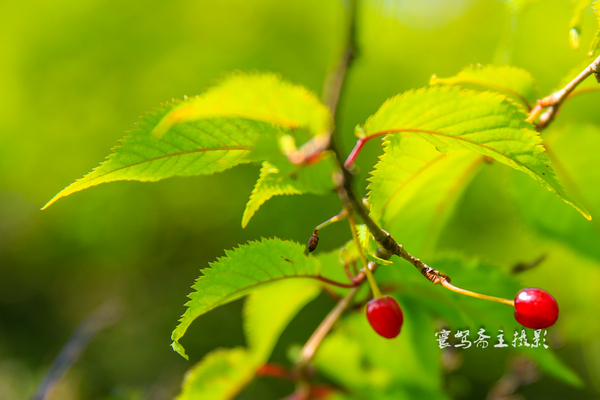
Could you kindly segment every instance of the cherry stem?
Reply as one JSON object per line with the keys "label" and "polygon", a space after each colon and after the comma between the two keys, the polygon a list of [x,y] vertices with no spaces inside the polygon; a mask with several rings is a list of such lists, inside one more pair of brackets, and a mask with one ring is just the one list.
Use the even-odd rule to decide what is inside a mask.
{"label": "cherry stem", "polygon": [[326,227],[347,217],[348,213],[347,209],[345,208],[336,215],[325,221],[317,226],[316,226],[315,230],[320,230]]}
{"label": "cherry stem", "polygon": [[507,305],[514,307],[514,301],[512,300],[497,297],[481,294],[460,288],[453,285],[449,283],[446,279],[442,279],[440,282],[441,285],[447,289],[465,295],[477,298],[484,300],[495,302]]}
{"label": "cherry stem", "polygon": [[354,287],[341,299],[320,324],[302,348],[300,358],[297,363],[298,368],[300,369],[304,368],[313,357],[317,349],[322,341],[329,332],[335,323],[339,318],[343,312],[348,306],[358,291],[359,287]]}
{"label": "cherry stem", "polygon": [[359,254],[359,257],[363,266],[363,269],[373,293],[374,298],[379,298],[383,297],[383,296],[375,280],[372,272],[369,267],[369,264],[365,255],[363,251],[362,246],[358,237],[356,229],[356,225],[355,220],[353,215],[350,211],[348,214],[348,218],[353,239],[356,248]]}

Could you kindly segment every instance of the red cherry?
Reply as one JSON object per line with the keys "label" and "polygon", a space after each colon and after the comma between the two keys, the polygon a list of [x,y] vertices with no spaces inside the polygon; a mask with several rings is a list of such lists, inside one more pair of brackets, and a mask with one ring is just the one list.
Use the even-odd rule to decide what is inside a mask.
{"label": "red cherry", "polygon": [[558,306],[556,300],[545,290],[537,288],[526,288],[519,291],[516,296],[514,301],[515,311],[515,319],[522,325],[528,328],[535,329],[544,329],[553,325],[557,320],[559,312]]}
{"label": "red cherry", "polygon": [[400,307],[395,299],[389,296],[382,297],[371,300],[368,304],[366,310],[367,319],[374,330],[380,335],[390,339],[396,337],[400,332],[403,321],[403,314]]}

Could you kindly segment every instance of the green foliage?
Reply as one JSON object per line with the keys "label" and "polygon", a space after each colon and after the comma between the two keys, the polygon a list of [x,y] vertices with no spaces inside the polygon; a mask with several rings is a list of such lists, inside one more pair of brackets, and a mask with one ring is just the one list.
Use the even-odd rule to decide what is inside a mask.
{"label": "green foliage", "polygon": [[168,103],[146,114],[137,125],[107,159],[90,173],[64,189],[51,199],[43,208],[47,207],[60,198],[95,185],[121,180],[155,181],[174,176],[206,175],[222,171],[242,163],[262,160],[262,154],[257,159],[253,152],[257,144],[276,137],[279,133],[304,127],[312,136],[326,134],[329,123],[328,109],[312,94],[304,88],[292,85],[271,74],[260,74],[248,75],[239,73],[232,76],[201,96]]}
{"label": "green foliage", "polygon": [[535,80],[530,73],[522,69],[510,66],[480,65],[474,65],[463,68],[457,75],[447,78],[440,78],[434,75],[430,79],[430,85],[444,84],[449,85],[472,86],[499,92],[506,94],[515,101],[519,101],[529,109],[538,97],[537,89]]}
{"label": "green foliage", "polygon": [[259,242],[253,242],[243,245],[232,251],[226,251],[226,256],[221,258],[210,267],[203,270],[203,274],[194,285],[195,292],[190,294],[190,301],[186,304],[188,308],[180,320],[179,324],[172,333],[173,347],[177,352],[186,357],[185,352],[179,341],[193,321],[203,314],[217,307],[239,298],[266,284],[293,278],[301,278],[316,279],[322,275],[322,264],[318,258],[306,256],[304,252],[304,246],[297,243],[275,239],[264,239]]}
{"label": "green foliage", "polygon": [[290,321],[304,305],[315,298],[320,291],[320,285],[304,280],[291,280],[275,284],[267,285],[259,289],[254,290],[246,302],[244,315],[246,335],[248,339],[248,348],[220,349],[208,354],[197,365],[192,368],[183,384],[183,390],[176,400],[189,400],[203,398],[215,400],[224,400],[234,398],[250,381],[254,376],[257,369],[267,361],[280,335]]}
{"label": "green foliage", "polygon": [[267,161],[263,162],[259,177],[244,211],[242,219],[242,227],[246,227],[249,221],[261,205],[274,196],[310,193],[321,195],[325,194],[333,190],[334,186],[331,177],[335,167],[333,159],[327,155],[327,159],[311,165],[301,165],[295,166],[285,162],[280,163],[285,167],[281,169]]}
{"label": "green foliage", "polygon": [[507,165],[530,176],[548,190],[554,193],[581,213],[585,218],[590,219],[589,213],[581,206],[566,196],[554,175],[538,134],[524,121],[525,115],[521,109],[498,94],[489,92],[482,93],[457,89],[452,87],[433,87],[405,93],[389,100],[372,116],[368,119],[359,135],[364,138],[386,134],[417,135],[434,145],[439,152],[447,153],[451,150],[471,150]]}
{"label": "green foliage", "polygon": [[[583,220],[600,207],[598,164],[594,156],[600,132],[594,123],[553,125],[541,136],[526,119],[528,110],[539,96],[533,76],[524,69],[510,66],[469,66],[456,73],[459,64],[441,66],[414,59],[420,74],[427,77],[434,66],[449,78],[431,77],[431,87],[407,91],[390,99],[356,131],[362,141],[383,136],[383,152],[369,179],[368,194],[371,217],[416,256],[452,278],[452,283],[470,290],[511,299],[526,282],[559,281],[559,270],[519,277],[507,272],[510,260],[491,265],[479,259],[443,255],[442,247],[461,254],[460,238],[449,244],[441,241],[469,224],[456,218],[464,213],[477,222],[470,237],[490,234],[484,239],[493,250],[480,249],[481,259],[494,260],[498,252],[516,259],[540,250],[536,247],[511,253],[518,245],[527,248],[529,235],[552,244],[563,258],[572,249],[591,259],[590,265],[600,266],[598,223]],[[445,324],[454,328],[485,328],[489,334],[502,329],[508,342],[514,330],[520,330],[509,307],[463,296],[432,284],[401,259],[382,260],[374,255],[377,245],[365,225],[358,225],[359,241],[349,241],[340,249],[308,255],[303,244],[277,239],[264,239],[236,247],[212,264],[195,283],[185,312],[172,334],[173,348],[187,358],[180,341],[193,321],[201,325],[206,313],[248,294],[243,316],[247,346],[209,352],[187,375],[179,400],[235,398],[249,384],[259,367],[269,360],[282,332],[301,309],[324,289],[334,298],[347,296],[350,283],[343,266],[360,268],[360,248],[368,260],[379,264],[376,277],[384,292],[397,298],[406,316],[402,334],[392,341],[379,338],[367,324],[362,306],[369,297],[369,287],[364,283],[350,306],[321,345],[313,362],[319,381],[321,374],[340,387],[330,399],[449,399],[439,348],[432,334]],[[120,180],[155,181],[174,176],[210,175],[244,163],[262,163],[260,174],[244,210],[241,227],[246,227],[257,210],[273,196],[309,193],[323,195],[336,190],[332,178],[339,168],[335,153],[330,147],[331,113],[316,96],[302,86],[287,83],[275,75],[235,73],[200,96],[175,100],[147,113],[100,166],[50,199],[45,208],[60,198],[98,184]],[[371,104],[381,100],[367,82],[371,79],[383,79],[363,76],[353,90],[368,91],[369,96],[350,96],[344,119],[336,120],[336,143],[342,142],[356,116],[368,115]],[[583,383],[577,374],[548,349],[509,349],[529,356],[546,373],[574,387]],[[511,201],[467,207],[463,198],[491,187],[501,187],[512,193]],[[508,210],[520,213],[521,225],[505,234],[494,232],[507,226],[488,217]],[[315,204],[285,212],[314,228],[317,211],[330,211]],[[386,58],[376,68],[382,76],[395,55],[390,54],[392,38],[365,47],[366,54],[381,46]],[[187,223],[194,228],[207,225],[205,214],[221,215],[203,203],[200,217]],[[478,177],[501,163],[514,169],[495,175],[482,184]],[[210,226],[201,247],[214,247],[217,235]],[[224,184],[213,195],[224,203],[233,189]],[[386,82],[379,90],[387,96],[393,88],[415,86]],[[590,78],[574,94],[599,90]],[[513,17],[527,1],[512,1]],[[215,331],[212,327],[201,332],[204,341]],[[585,0],[575,5],[579,17]],[[582,70],[578,66],[570,75],[570,79]],[[243,241],[232,233],[233,244]],[[270,220],[278,224],[281,214]],[[597,0],[593,8],[599,18]],[[578,30],[578,20],[571,27]]]}
{"label": "green foliage", "polygon": [[422,251],[431,250],[461,194],[469,182],[481,167],[484,159],[479,154],[463,150],[450,153],[439,153],[432,144],[418,136],[395,134],[386,136],[384,147],[384,153],[371,175],[369,189],[369,200],[372,204],[371,213],[374,218],[381,221],[389,232],[414,252],[421,254]]}

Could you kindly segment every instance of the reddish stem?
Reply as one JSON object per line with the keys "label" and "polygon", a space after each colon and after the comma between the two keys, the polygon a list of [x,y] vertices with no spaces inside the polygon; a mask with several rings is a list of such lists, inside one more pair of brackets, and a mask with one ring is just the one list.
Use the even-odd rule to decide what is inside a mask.
{"label": "reddish stem", "polygon": [[268,376],[282,379],[291,380],[295,380],[295,377],[293,373],[284,367],[278,364],[272,363],[266,363],[256,371],[256,375],[261,376]]}

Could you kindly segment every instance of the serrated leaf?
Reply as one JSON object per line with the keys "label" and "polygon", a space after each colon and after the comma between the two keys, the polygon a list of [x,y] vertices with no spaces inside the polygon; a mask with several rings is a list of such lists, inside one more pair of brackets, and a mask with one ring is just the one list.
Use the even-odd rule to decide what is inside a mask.
{"label": "serrated leaf", "polygon": [[315,279],[321,275],[321,261],[317,258],[308,256],[303,253],[306,246],[297,243],[278,239],[264,239],[259,242],[250,242],[231,251],[226,251],[226,256],[210,264],[210,268],[202,269],[203,274],[193,286],[194,291],[189,295],[190,301],[186,304],[187,308],[178,325],[172,334],[173,349],[186,358],[179,341],[191,323],[199,316],[217,307],[232,301],[268,283],[294,278],[302,278]]}
{"label": "serrated leaf", "polygon": [[421,254],[433,249],[440,233],[451,215],[460,196],[483,164],[483,157],[477,153],[463,150],[446,154],[438,152],[432,144],[419,137],[406,134],[388,135],[385,141],[384,151],[369,180],[369,201],[371,205],[371,215],[382,223],[388,232],[414,253]]}
{"label": "serrated leaf", "polygon": [[473,86],[488,89],[506,94],[511,98],[521,102],[530,110],[531,105],[538,97],[535,80],[529,72],[519,68],[510,66],[480,65],[472,65],[462,69],[457,75],[447,78],[440,78],[435,75],[431,77],[429,84],[434,85],[444,84],[446,85]]}
{"label": "serrated leaf", "polygon": [[438,151],[446,153],[452,150],[470,150],[491,158],[527,174],[548,190],[554,193],[581,213],[585,218],[590,219],[589,213],[580,205],[565,195],[560,185],[555,178],[539,134],[531,129],[532,125],[524,121],[526,115],[523,110],[499,94],[490,92],[483,93],[442,86],[410,91],[390,99],[372,116],[366,122],[363,129],[366,137],[403,133],[418,136],[432,143]]}
{"label": "serrated leaf", "polygon": [[252,217],[260,207],[268,200],[274,196],[285,195],[294,195],[307,193],[318,194],[325,194],[332,191],[334,187],[332,179],[332,175],[336,168],[333,158],[326,154],[324,159],[313,165],[304,165],[294,166],[288,163],[282,162],[283,168],[279,168],[268,161],[263,162],[259,178],[256,183],[245,209],[242,219],[242,227],[245,228]]}
{"label": "serrated leaf", "polygon": [[292,85],[271,74],[235,74],[201,96],[172,101],[146,114],[107,159],[91,172],[64,189],[51,199],[42,209],[47,207],[58,199],[95,185],[121,180],[155,181],[174,176],[190,176],[219,172],[239,164],[261,160],[252,155],[253,148],[263,137],[272,137],[283,130],[306,128],[313,136],[328,131],[329,121],[329,111],[314,95],[301,86]]}

